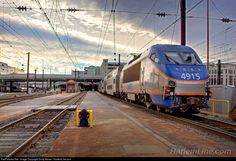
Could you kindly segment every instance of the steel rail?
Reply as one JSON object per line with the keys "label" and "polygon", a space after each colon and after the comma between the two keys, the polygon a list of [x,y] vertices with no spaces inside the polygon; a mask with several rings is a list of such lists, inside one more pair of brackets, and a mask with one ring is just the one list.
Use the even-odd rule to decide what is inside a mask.
{"label": "steel rail", "polygon": [[[37,132],[32,136],[24,142],[13,151],[9,154],[8,154],[6,158],[12,157],[16,157],[19,156],[25,152],[33,143],[37,142],[37,141],[43,134],[44,133],[54,124],[62,117],[66,114],[67,109],[72,105],[79,101],[84,97],[86,93],[83,92],[79,94],[77,99],[70,105],[69,105],[63,110],[58,114],[49,122]],[[74,96],[73,98],[75,98]]]}
{"label": "steel rail", "polygon": [[[236,141],[236,133],[232,133],[227,131],[223,129],[219,126],[217,126],[217,123],[215,127],[208,124],[207,121],[203,122],[197,121],[192,120],[191,118],[187,119],[187,118],[178,117],[168,114],[155,111],[151,109],[149,109],[150,113],[155,113],[156,116],[165,118],[166,119],[170,119],[176,122],[189,126],[199,129],[203,130],[216,135],[219,136],[232,140]],[[212,120],[204,118],[204,119],[212,121],[216,121],[214,120]],[[222,122],[221,123],[227,124],[228,123]],[[218,121],[219,124],[220,121]],[[232,126],[231,123],[230,126]],[[236,129],[236,126],[235,127]]]}
{"label": "steel rail", "polygon": [[49,95],[51,94],[45,94],[47,95],[43,94],[38,94],[40,95],[34,95],[24,96],[20,96],[12,97],[8,98],[0,99],[0,107],[1,107],[11,104],[26,100],[34,98],[44,97]]}
{"label": "steel rail", "polygon": [[[0,132],[4,131],[12,126],[17,124],[30,118],[44,111],[44,109],[37,111],[31,114],[27,115],[22,118],[16,120],[5,125],[1,127],[0,128]],[[55,103],[55,105],[60,105],[66,102],[67,101],[68,101],[78,96],[79,95],[74,95],[74,96],[67,98],[59,102]],[[41,105],[39,108],[42,107]]]}

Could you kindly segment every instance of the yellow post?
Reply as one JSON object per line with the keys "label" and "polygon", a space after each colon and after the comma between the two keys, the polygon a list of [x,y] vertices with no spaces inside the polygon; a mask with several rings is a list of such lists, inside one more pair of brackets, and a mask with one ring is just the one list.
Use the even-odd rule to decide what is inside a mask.
{"label": "yellow post", "polygon": [[214,114],[214,99],[212,99],[212,114]]}
{"label": "yellow post", "polygon": [[79,124],[79,114],[80,110],[78,109],[76,109],[76,125],[78,128]]}
{"label": "yellow post", "polygon": [[89,123],[90,127],[93,127],[93,111],[91,110],[87,110],[89,113]]}
{"label": "yellow post", "polygon": [[228,99],[227,101],[227,114],[229,114],[230,110],[230,103]]}

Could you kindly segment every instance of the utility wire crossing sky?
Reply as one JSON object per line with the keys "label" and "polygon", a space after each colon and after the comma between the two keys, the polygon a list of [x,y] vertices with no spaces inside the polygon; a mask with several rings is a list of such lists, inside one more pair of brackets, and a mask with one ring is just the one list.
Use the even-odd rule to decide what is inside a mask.
{"label": "utility wire crossing sky", "polygon": [[[44,69],[46,73],[57,74],[70,73],[72,69],[81,70],[90,65],[100,66],[103,59],[118,63],[118,53],[121,57],[121,62],[126,62],[132,58],[131,53],[141,53],[154,44],[180,44],[180,0],[85,0],[27,0],[23,1],[17,0],[0,0],[0,61],[19,68],[26,71],[27,63],[27,52],[31,52],[30,67],[30,72],[33,73],[35,69],[40,70]],[[210,62],[217,62],[218,58],[223,62],[236,62],[236,0],[230,0],[224,1],[220,0],[209,0],[210,22]],[[186,22],[186,44],[194,49],[199,55],[204,62],[206,62],[206,6],[207,0],[186,0]]]}

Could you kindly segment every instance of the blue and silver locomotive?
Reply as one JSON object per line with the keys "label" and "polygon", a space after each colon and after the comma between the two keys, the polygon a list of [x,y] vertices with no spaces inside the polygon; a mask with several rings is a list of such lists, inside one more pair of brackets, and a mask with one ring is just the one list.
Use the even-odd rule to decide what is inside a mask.
{"label": "blue and silver locomotive", "polygon": [[207,85],[208,81],[208,72],[205,65],[204,65],[195,51],[191,48],[187,46],[175,45],[162,45],[159,44],[151,46],[147,51],[139,55],[124,66],[120,73],[119,88],[114,92],[119,93],[120,97],[126,100],[131,100],[142,103],[149,107],[153,104],[159,110],[164,110],[169,112],[173,112],[177,111],[187,113],[199,113],[200,108],[208,108],[207,101],[211,95],[211,92]]}

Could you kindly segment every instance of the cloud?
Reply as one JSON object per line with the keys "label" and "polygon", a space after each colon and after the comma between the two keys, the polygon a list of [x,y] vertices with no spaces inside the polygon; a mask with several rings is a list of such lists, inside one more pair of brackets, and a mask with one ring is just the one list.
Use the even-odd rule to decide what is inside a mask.
{"label": "cloud", "polygon": [[[103,12],[106,0],[96,0],[92,1],[82,0],[71,0],[51,1],[48,0],[40,2],[59,36],[74,62],[81,68],[87,65],[100,65],[105,57],[110,60],[114,59],[113,51],[114,45],[113,17],[112,15],[108,26],[108,22],[110,15],[111,1],[107,0],[107,12]],[[17,6],[24,5],[22,6],[32,7],[32,10],[23,11],[19,11],[13,8],[9,9],[0,9],[0,18],[8,24],[21,35],[17,35],[7,25],[3,26],[12,32],[10,33],[3,29],[1,22],[0,31],[2,35],[0,45],[6,47],[1,51],[7,54],[12,54],[12,59],[17,60],[17,55],[23,55],[30,51],[32,54],[32,66],[40,68],[43,61],[46,66],[53,66],[54,72],[64,73],[65,63],[68,69],[75,68],[57,39],[53,31],[35,2],[31,0],[21,1],[14,1]],[[138,51],[145,44],[158,34],[176,18],[170,17],[161,18],[154,15],[149,15],[142,25],[141,23],[146,15],[140,14],[134,14],[122,12],[116,12],[115,19],[116,53],[121,53],[121,61],[127,61],[129,53]],[[201,41],[205,33],[205,21],[199,20],[196,21],[188,19],[187,38],[187,44],[191,45]],[[129,0],[129,4],[124,0],[118,0],[117,10],[122,11],[130,11],[147,12],[152,6],[154,0],[143,1]],[[154,40],[142,49],[143,50],[152,45],[158,43],[170,43],[173,34],[173,44],[179,44],[179,23],[176,23],[176,28],[174,33],[172,27]],[[171,12],[176,11],[178,3],[168,0],[159,0],[152,12]],[[101,11],[90,11],[68,12],[65,10],[59,10],[59,8],[63,9],[72,8],[88,9]],[[203,15],[205,10],[203,3],[200,7],[195,9],[192,13],[196,15],[198,14]],[[200,52],[200,56],[204,56],[205,45],[201,45],[195,49]],[[218,22],[218,26],[213,27],[212,31],[217,32],[226,26],[220,27]],[[187,5],[188,9],[197,3],[194,1],[188,1]],[[5,59],[3,60],[14,65],[14,61]],[[215,41],[214,43],[222,42],[222,38]],[[12,44],[14,48],[10,47],[7,41]],[[9,7],[7,1],[4,7]],[[229,11],[224,14],[232,15]],[[15,7],[12,3],[9,3],[11,7]],[[227,5],[223,4],[223,8],[227,8]],[[28,26],[30,26],[35,33],[34,34]],[[230,39],[230,32],[227,38]],[[104,34],[107,26],[106,35]],[[135,35],[133,39],[130,38]]]}

